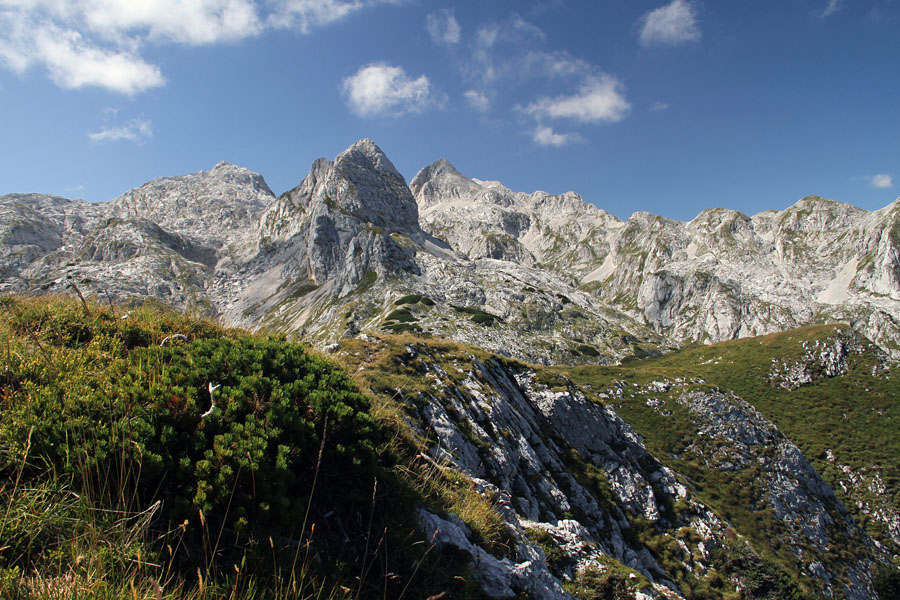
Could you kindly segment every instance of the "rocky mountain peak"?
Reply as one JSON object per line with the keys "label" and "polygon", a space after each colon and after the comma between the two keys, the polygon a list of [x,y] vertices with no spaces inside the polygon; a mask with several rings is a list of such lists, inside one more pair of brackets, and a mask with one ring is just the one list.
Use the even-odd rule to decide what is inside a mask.
{"label": "rocky mountain peak", "polygon": [[807,231],[826,231],[838,228],[845,228],[853,221],[866,215],[867,211],[851,205],[813,195],[802,198],[790,207],[779,213],[776,221],[781,227]]}
{"label": "rocky mountain peak", "polygon": [[394,177],[400,177],[399,173],[383,151],[373,140],[366,138],[358,141],[342,152],[335,159],[336,166],[341,167],[354,166],[358,168],[377,172],[383,176]]}
{"label": "rocky mountain peak", "polygon": [[180,176],[155,179],[109,202],[108,216],[132,220],[148,220],[170,231],[191,235],[216,246],[229,242],[243,234],[247,223],[255,221],[266,206],[274,200],[274,195],[262,176],[242,167],[220,162],[213,169]]}
{"label": "rocky mountain peak", "polygon": [[410,183],[410,189],[417,199],[420,209],[424,209],[443,201],[470,197],[479,191],[481,187],[478,183],[462,174],[446,158],[442,158],[420,170]]}
{"label": "rocky mountain peak", "polygon": [[357,218],[364,222],[391,231],[418,232],[418,207],[404,179],[381,149],[371,139],[364,139],[357,142],[336,157],[331,165],[316,163],[318,170],[315,179],[320,184],[317,190],[313,190],[313,201],[320,205],[324,202],[326,207]]}

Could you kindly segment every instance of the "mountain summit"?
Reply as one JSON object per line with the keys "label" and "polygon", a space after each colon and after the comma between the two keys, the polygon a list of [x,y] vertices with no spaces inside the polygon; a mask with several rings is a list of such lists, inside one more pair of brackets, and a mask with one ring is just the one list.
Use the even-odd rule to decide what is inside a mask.
{"label": "mountain summit", "polygon": [[[498,182],[468,178],[443,158],[422,169],[408,185],[375,142],[364,138],[331,160],[318,159],[299,185],[276,199],[260,174],[222,162],[209,171],[154,180],[104,205],[37,195],[9,195],[1,198],[0,289],[8,291],[53,290],[72,285],[110,297],[154,296],[172,304],[192,306],[236,324],[301,332],[323,344],[360,331],[422,331],[540,363],[603,362],[667,350],[689,342],[709,342],[761,334],[821,321],[847,321],[890,353],[898,354],[900,328],[900,201],[873,213],[810,195],[784,211],[767,211],[751,216],[721,208],[707,209],[687,224],[640,212],[623,222],[572,192],[558,194],[513,192]],[[396,305],[404,297],[421,300]]]}

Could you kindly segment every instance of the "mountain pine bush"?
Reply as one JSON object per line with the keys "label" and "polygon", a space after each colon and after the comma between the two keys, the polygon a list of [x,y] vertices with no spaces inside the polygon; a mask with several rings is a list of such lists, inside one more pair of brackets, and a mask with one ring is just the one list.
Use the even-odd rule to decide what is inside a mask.
{"label": "mountain pine bush", "polygon": [[123,318],[103,309],[90,311],[72,302],[52,303],[5,299],[0,310],[5,313],[6,357],[0,378],[0,468],[5,476],[37,477],[48,471],[78,493],[87,491],[114,507],[149,506],[159,500],[162,531],[185,524],[186,543],[200,545],[202,535],[212,536],[219,547],[243,551],[271,538],[301,540],[315,481],[317,506],[364,511],[371,501],[377,447],[387,439],[385,429],[369,415],[369,402],[343,372],[293,342],[222,330],[210,324],[144,308]]}

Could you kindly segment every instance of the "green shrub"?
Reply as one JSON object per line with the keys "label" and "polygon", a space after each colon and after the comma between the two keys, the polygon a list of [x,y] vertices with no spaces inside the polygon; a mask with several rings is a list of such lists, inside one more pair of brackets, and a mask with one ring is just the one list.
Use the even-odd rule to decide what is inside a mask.
{"label": "green shrub", "polygon": [[434,306],[435,302],[428,297],[420,294],[410,294],[402,297],[394,302],[395,305],[414,304],[420,303],[427,306]]}
{"label": "green shrub", "polygon": [[723,547],[715,548],[711,551],[711,561],[715,568],[733,582],[737,583],[753,598],[777,598],[781,600],[803,600],[807,598],[794,579],[774,563],[759,557],[746,545],[731,541]]}
{"label": "green shrub", "polygon": [[895,566],[883,564],[877,566],[872,574],[873,582],[873,587],[881,600],[886,600],[892,598],[900,598],[900,573]]}
{"label": "green shrub", "polygon": [[472,315],[472,321],[478,324],[486,326],[493,326],[496,321],[502,321],[502,318],[478,308],[474,307],[465,307],[453,305],[453,309],[458,312]]}
{"label": "green shrub", "polygon": [[408,308],[404,308],[400,309],[396,309],[394,310],[386,316],[386,320],[390,321],[391,320],[396,321],[402,323],[407,323],[416,321],[416,319],[411,313]]}
{"label": "green shrub", "polygon": [[[28,455],[25,478],[50,469],[77,490],[87,490],[118,505],[131,502],[145,507],[160,499],[166,528],[185,522],[199,526],[186,530],[223,535],[222,546],[238,547],[273,536],[299,539],[314,478],[319,478],[315,494],[319,506],[365,507],[370,501],[377,446],[387,439],[383,428],[368,414],[369,402],[343,373],[298,345],[279,339],[242,335],[128,347],[157,337],[146,327],[124,325],[99,313],[89,320],[70,304],[48,315],[28,305],[11,317],[10,324],[35,339],[58,343],[12,365],[17,380],[0,382],[3,410],[0,422],[0,471],[9,477]],[[213,391],[215,407],[210,404],[210,386],[220,386]]]}
{"label": "green shrub", "polygon": [[396,323],[388,322],[383,325],[381,329],[397,334],[408,332],[415,333],[420,333],[424,330],[418,325],[406,323]]}
{"label": "green shrub", "polygon": [[577,347],[577,351],[582,354],[593,357],[597,357],[600,356],[600,352],[594,347],[586,344],[579,344]]}
{"label": "green shrub", "polygon": [[632,579],[629,572],[625,567],[617,565],[613,567],[607,566],[603,569],[593,568],[588,568],[576,574],[575,580],[564,585],[565,590],[580,600],[629,600],[634,598],[638,586],[636,582],[638,578]]}

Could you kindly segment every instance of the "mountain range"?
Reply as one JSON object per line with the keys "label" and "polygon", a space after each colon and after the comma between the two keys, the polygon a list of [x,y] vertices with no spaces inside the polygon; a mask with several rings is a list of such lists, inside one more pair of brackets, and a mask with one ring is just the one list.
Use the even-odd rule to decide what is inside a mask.
{"label": "mountain range", "polygon": [[32,194],[0,196],[0,291],[62,290],[73,284],[84,292],[119,299],[150,296],[171,304],[218,316],[229,324],[295,333],[324,345],[363,331],[415,331],[473,344],[534,363],[609,363],[631,356],[655,355],[686,344],[734,339],[823,322],[847,322],[896,358],[900,350],[900,201],[873,212],[810,195],[783,211],[767,210],[751,216],[723,208],[708,209],[686,223],[637,211],[625,222],[574,194],[516,193],[499,183],[468,178],[443,159],[423,168],[408,185],[374,141],[362,139],[332,160],[318,159],[298,186],[276,198],[260,174],[222,162],[209,171],[154,180],[105,204]]}

